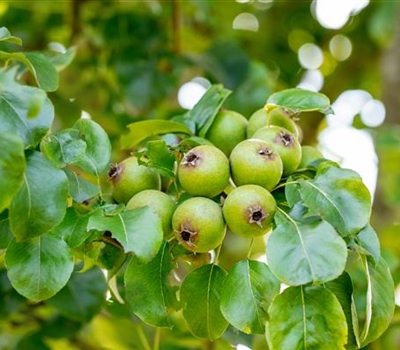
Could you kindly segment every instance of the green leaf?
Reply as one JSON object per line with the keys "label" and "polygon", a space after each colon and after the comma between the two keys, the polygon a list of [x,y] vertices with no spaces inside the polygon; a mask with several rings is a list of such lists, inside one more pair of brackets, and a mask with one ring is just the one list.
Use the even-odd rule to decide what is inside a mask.
{"label": "green leaf", "polygon": [[395,306],[395,301],[394,297],[395,293],[394,288],[394,283],[388,266],[385,260],[381,257],[377,266],[376,266],[367,259],[364,258],[366,275],[368,282],[367,295],[366,318],[363,330],[360,337],[361,347],[362,347],[379,338],[389,325],[393,317]]}
{"label": "green leaf", "polygon": [[77,173],[66,168],[64,170],[68,178],[69,183],[70,195],[77,203],[82,203],[85,201],[95,197],[100,194],[100,190],[99,186],[92,183],[80,177]]}
{"label": "green leaf", "polygon": [[233,266],[224,281],[220,299],[222,315],[235,327],[245,333],[258,333],[263,334],[265,331],[265,323],[267,319],[267,311],[273,299],[280,292],[280,283],[270,271],[269,267],[265,263],[249,260],[242,260]]}
{"label": "green leaf", "polygon": [[[343,274],[336,279],[327,283],[326,286],[336,297],[340,303],[342,307],[343,311],[345,315],[348,328],[348,336],[347,349],[349,350],[358,349],[358,347],[355,333],[355,329],[358,329],[357,319],[355,313],[355,307],[353,297],[353,287],[351,279],[348,273],[344,272]],[[353,324],[357,324],[354,328]]]}
{"label": "green leaf", "polygon": [[326,288],[319,286],[301,286],[297,287],[289,287],[283,293],[278,295],[273,301],[269,309],[269,314],[270,318],[266,328],[266,333],[268,344],[271,350],[292,349],[319,349],[344,350],[347,342],[347,328],[346,319],[341,306],[334,294]]}
{"label": "green leaf", "polygon": [[66,51],[62,53],[58,53],[53,56],[49,57],[49,60],[56,69],[57,71],[61,71],[67,67],[73,60],[75,57],[77,49],[76,47],[71,47],[66,50]]}
{"label": "green leaf", "polygon": [[285,191],[285,197],[290,207],[292,207],[297,204],[301,202],[301,198],[299,190],[299,184],[295,182],[293,176],[290,176],[287,180],[287,184],[284,189]]}
{"label": "green leaf", "polygon": [[151,261],[157,253],[162,243],[163,237],[162,227],[160,218],[147,206],[132,210],[128,210],[111,215],[107,214],[101,209],[96,210],[89,218],[88,227],[89,230],[110,231],[113,237],[121,243],[126,253],[133,252],[142,263]]}
{"label": "green leaf", "polygon": [[111,144],[107,134],[101,126],[95,122],[89,119],[83,119],[81,118],[74,124],[73,129],[79,130],[81,139],[86,142],[86,151],[83,156],[73,163],[86,171],[97,176],[105,171],[109,166],[111,158]]}
{"label": "green leaf", "polygon": [[70,279],[65,287],[48,301],[49,304],[57,308],[62,315],[72,320],[83,322],[83,323],[88,322],[98,313],[105,304],[106,298],[107,284],[104,275],[99,268],[95,267],[83,273],[73,273]]}
{"label": "green leaf", "polygon": [[59,76],[57,71],[53,64],[49,60],[44,54],[37,52],[29,52],[24,54],[29,62],[28,67],[35,78],[37,82],[39,87],[45,91],[54,91],[58,89],[59,80]]}
{"label": "green leaf", "polygon": [[203,138],[212,124],[217,114],[225,101],[232,91],[225,89],[221,83],[216,85],[212,85],[205,93],[192,109],[183,115],[175,117],[172,119],[188,126],[193,133]]}
{"label": "green leaf", "polygon": [[58,236],[65,240],[68,245],[72,248],[77,247],[83,244],[86,239],[90,236],[91,232],[87,231],[87,227],[89,219],[89,215],[82,215],[77,212],[75,208],[71,207],[67,209],[67,211],[62,222],[53,229],[53,233]]}
{"label": "green leaf", "polygon": [[190,331],[197,337],[213,340],[219,338],[227,328],[228,323],[224,318],[220,310],[220,301],[223,283],[226,273],[222,268],[213,264],[209,264],[200,267],[190,272],[186,277],[182,284],[180,292],[181,301],[184,305],[183,310],[183,316],[187,323]]}
{"label": "green leaf", "polygon": [[341,238],[330,224],[324,221],[317,220],[304,222],[300,222],[296,221],[283,211],[280,211],[275,214],[276,227],[269,236],[267,244],[267,254],[269,267],[276,277],[282,282],[288,285],[302,285],[310,282],[319,283],[326,282],[336,278],[341,275],[345,267],[347,259],[347,247],[345,241]]}
{"label": "green leaf", "polygon": [[7,60],[15,60],[23,63],[32,74],[40,88],[45,91],[53,91],[57,90],[59,78],[57,70],[55,68],[47,58],[41,53],[30,52],[30,53],[15,52],[11,53],[3,51],[0,51],[0,59]]}
{"label": "green leaf", "polygon": [[267,103],[265,107],[267,110],[275,108],[279,106],[290,110],[294,113],[317,111],[325,114],[329,114],[333,113],[331,107],[329,98],[323,94],[307,90],[297,88],[293,88],[280,91],[269,96]]}
{"label": "green leaf", "polygon": [[0,214],[0,249],[6,249],[8,245],[14,237],[11,231],[9,223],[8,213],[7,209],[1,213]]}
{"label": "green leaf", "polygon": [[7,28],[5,27],[0,27],[0,41],[5,41],[13,43],[18,45],[22,45],[22,41],[21,38],[13,36],[11,34]]}
{"label": "green leaf", "polygon": [[107,278],[109,279],[117,273],[127,258],[127,256],[121,248],[115,245],[110,243],[111,244],[105,244],[105,246],[101,248],[96,263],[99,266],[104,269],[108,270]]}
{"label": "green leaf", "polygon": [[10,223],[11,229],[17,240],[21,240],[31,238],[48,232],[62,221],[66,211],[68,188],[68,181],[66,175],[62,170],[57,168],[39,152],[35,151],[27,154],[27,165],[23,183],[17,194],[14,197],[11,203],[9,211]]}
{"label": "green leaf", "polygon": [[0,189],[1,187],[0,196],[0,213],[9,206],[13,196],[17,193],[23,182],[25,169],[26,165],[24,151],[24,147],[21,139],[16,135],[0,132]]}
{"label": "green leaf", "polygon": [[196,128],[196,133],[201,137],[205,137],[207,132],[214,120],[218,112],[222,106],[226,99],[231,93],[231,91],[224,88],[221,84],[217,84],[210,87],[202,97],[196,104],[183,118],[189,120],[194,123]]}
{"label": "green leaf", "polygon": [[8,276],[13,286],[19,293],[27,298],[35,301],[39,301],[50,298],[63,288],[68,281],[72,272],[74,265],[74,258],[67,244],[62,240],[51,234],[46,234],[26,241],[18,242],[14,239],[10,244],[6,252],[5,261],[8,272]]}
{"label": "green leaf", "polygon": [[303,180],[299,179],[300,188],[299,190],[305,204],[309,208],[310,214],[320,215],[323,219],[327,221],[344,237],[357,234],[369,221],[371,210],[371,196],[367,188],[358,174],[352,170],[339,168],[332,166],[319,169],[316,177],[312,180]]}
{"label": "green leaf", "polygon": [[86,142],[81,139],[81,135],[80,131],[73,129],[65,129],[56,133],[47,135],[41,142],[40,147],[41,151],[45,154],[47,158],[51,160],[57,167],[64,167],[69,164],[76,162],[85,155],[86,147]]}
{"label": "green leaf", "polygon": [[126,298],[133,312],[142,320],[150,325],[158,327],[172,327],[168,310],[172,308],[177,302],[175,294],[175,289],[170,284],[168,280],[170,272],[176,266],[173,262],[173,258],[170,252],[168,243],[164,242],[156,257],[148,263],[143,264],[133,256],[126,270],[124,279],[126,294]]}
{"label": "green leaf", "polygon": [[372,257],[376,265],[378,263],[380,259],[380,244],[379,239],[376,232],[369,223],[368,225],[361,230],[358,234],[356,238],[356,242]]}
{"label": "green leaf", "polygon": [[128,133],[121,136],[121,145],[122,149],[131,149],[138,145],[142,142],[151,137],[172,133],[179,133],[187,135],[191,135],[191,130],[181,123],[169,120],[156,119],[154,120],[147,120],[135,122],[127,125],[128,130],[129,129]]}
{"label": "green leaf", "polygon": [[[143,165],[157,169],[162,175],[169,177],[175,177],[174,169],[175,161],[175,156],[169,149],[166,144],[165,140],[156,140],[147,142],[145,150],[137,153],[139,165]],[[144,156],[145,161],[140,160]]]}
{"label": "green leaf", "polygon": [[54,116],[54,109],[52,104],[43,91],[34,87],[24,86],[16,83],[9,74],[0,74],[0,131],[11,134],[16,134],[22,138],[25,148],[31,147],[35,147],[39,142],[48,132],[52,124]]}

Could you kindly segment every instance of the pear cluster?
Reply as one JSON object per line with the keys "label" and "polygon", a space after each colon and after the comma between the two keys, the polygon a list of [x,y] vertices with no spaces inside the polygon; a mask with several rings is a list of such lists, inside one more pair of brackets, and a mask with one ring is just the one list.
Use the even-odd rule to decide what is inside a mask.
{"label": "pear cluster", "polygon": [[111,168],[109,175],[112,186],[112,195],[116,202],[125,203],[127,209],[133,209],[143,206],[148,206],[160,217],[165,236],[169,238],[174,235],[181,245],[192,252],[207,252],[221,245],[228,229],[235,234],[243,237],[252,238],[264,235],[271,230],[277,206],[275,198],[271,193],[286,178],[306,163],[320,157],[319,152],[309,146],[306,153],[311,156],[305,161],[300,143],[301,130],[287,112],[279,107],[268,112],[264,109],[257,110],[249,119],[234,111],[222,111],[217,114],[205,137],[209,142],[194,147],[177,159],[176,175],[174,185],[179,191],[172,196],[167,190],[162,188],[162,179],[159,173],[144,164],[140,164],[134,155]]}

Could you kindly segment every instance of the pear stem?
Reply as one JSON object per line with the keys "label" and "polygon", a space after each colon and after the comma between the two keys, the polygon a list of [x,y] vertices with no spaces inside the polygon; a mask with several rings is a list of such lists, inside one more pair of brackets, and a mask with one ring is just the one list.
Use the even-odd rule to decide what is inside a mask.
{"label": "pear stem", "polygon": [[248,250],[247,259],[250,259],[251,255],[254,242],[254,238],[252,238],[250,242],[249,248]]}

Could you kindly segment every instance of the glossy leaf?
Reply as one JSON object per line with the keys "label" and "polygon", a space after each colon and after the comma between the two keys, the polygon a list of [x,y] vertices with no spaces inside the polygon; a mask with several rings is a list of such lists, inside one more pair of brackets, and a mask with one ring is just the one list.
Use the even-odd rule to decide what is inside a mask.
{"label": "glossy leaf", "polygon": [[233,266],[225,278],[221,294],[221,310],[225,318],[235,327],[245,333],[258,333],[263,334],[265,331],[265,323],[267,319],[267,311],[273,299],[280,291],[280,283],[270,271],[269,267],[264,263],[251,260],[242,260]]}
{"label": "glossy leaf", "polygon": [[12,200],[9,211],[10,223],[11,229],[17,240],[21,240],[38,236],[49,231],[61,222],[66,212],[68,189],[68,181],[66,175],[62,170],[57,168],[47,159],[41,153],[34,151],[27,155],[27,164],[25,176],[22,186]]}
{"label": "glossy leaf", "polygon": [[213,340],[219,338],[223,333],[227,327],[228,323],[223,316],[220,310],[220,301],[223,283],[226,273],[222,268],[213,264],[210,264],[199,267],[188,274],[182,284],[180,292],[181,301],[184,305],[183,310],[183,315],[191,332],[197,337]]}
{"label": "glossy leaf", "polygon": [[196,133],[201,137],[205,137],[206,134],[211,125],[220,109],[227,98],[231,93],[231,91],[224,88],[221,84],[217,84],[210,87],[202,97],[191,110],[187,114],[186,118],[194,122],[196,129]]}
{"label": "glossy leaf", "polygon": [[191,130],[181,123],[169,120],[155,119],[157,120],[148,120],[140,121],[127,125],[128,130],[129,128],[129,132],[121,136],[121,145],[122,149],[131,149],[150,137],[172,133],[178,133],[187,135],[191,135]]}
{"label": "glossy leaf", "polygon": [[123,247],[126,253],[133,252],[141,262],[148,262],[154,258],[160,248],[163,238],[163,232],[160,218],[147,206],[132,210],[128,210],[110,215],[106,213],[101,209],[95,211],[89,218],[88,227],[89,230],[110,231],[112,235]]}
{"label": "glossy leaf", "polygon": [[13,197],[17,192],[21,186],[23,181],[26,163],[25,161],[24,148],[22,141],[18,136],[11,134],[0,132],[0,205],[0,213],[6,208],[8,207]]}
{"label": "glossy leaf", "polygon": [[377,264],[378,264],[380,257],[380,243],[377,234],[370,224],[369,224],[361,230],[358,234],[356,238],[356,240],[361,247],[372,257],[376,265]]}
{"label": "glossy leaf", "polygon": [[[344,272],[343,274],[336,279],[327,283],[326,286],[336,297],[340,303],[342,307],[343,311],[345,315],[348,328],[348,340],[346,349],[351,350],[358,349],[357,341],[355,331],[359,330],[358,329],[357,319],[355,311],[355,307],[353,297],[353,287],[351,279],[348,273]],[[355,323],[355,327],[353,326]]]}
{"label": "glossy leaf", "polygon": [[303,112],[318,111],[322,113],[327,114],[333,113],[331,108],[330,101],[328,97],[321,93],[316,92],[297,88],[291,88],[293,89],[288,89],[277,92],[269,96],[267,100],[266,109],[272,109],[278,106],[288,109],[296,113]]}
{"label": "glossy leaf", "polygon": [[52,104],[43,91],[33,87],[25,86],[18,84],[13,80],[15,72],[0,75],[0,131],[7,133],[18,135],[23,141],[25,148],[31,147],[35,147],[39,142],[48,132],[53,121],[54,115],[54,109]]}
{"label": "glossy leaf", "polygon": [[67,211],[62,222],[53,229],[53,233],[58,236],[65,240],[68,245],[72,248],[77,247],[83,244],[86,239],[90,236],[90,231],[87,231],[87,227],[89,216],[87,215],[82,215],[77,212],[75,208],[71,207],[67,209]]}
{"label": "glossy leaf", "polygon": [[27,65],[29,69],[35,78],[37,82],[39,87],[45,91],[54,91],[58,89],[59,79],[58,73],[53,64],[49,60],[46,56],[39,52],[28,52],[24,54],[29,62]]}
{"label": "glossy leaf", "polygon": [[[145,150],[137,154],[139,160],[139,164],[142,164],[156,169],[163,175],[169,177],[173,177],[174,175],[175,155],[169,149],[166,144],[165,140],[155,140],[147,142]],[[145,161],[142,161],[141,157],[144,157]]]}
{"label": "glossy leaf", "polygon": [[100,194],[100,190],[99,186],[92,183],[86,180],[81,177],[75,172],[65,168],[64,170],[67,176],[69,182],[70,196],[78,203],[82,203],[85,201],[95,197]]}
{"label": "glossy leaf", "polygon": [[345,241],[341,238],[330,224],[324,221],[316,220],[304,222],[296,221],[283,211],[280,211],[275,214],[276,227],[269,236],[267,244],[267,254],[269,267],[276,277],[282,282],[288,285],[301,285],[311,282],[318,283],[327,282],[341,275],[345,267],[347,259],[347,247]]}
{"label": "glossy leaf", "polygon": [[226,99],[231,93],[231,91],[226,89],[221,84],[217,84],[211,86],[204,94],[191,110],[182,115],[174,117],[173,120],[181,123],[185,125],[190,129],[192,133],[204,138],[207,132]]}
{"label": "glossy leaf", "polygon": [[320,215],[323,219],[328,221],[343,237],[357,234],[369,221],[371,210],[371,196],[367,188],[358,174],[351,170],[338,168],[334,166],[320,168],[314,180],[298,180],[300,185],[300,193],[305,205],[309,208],[310,214]]}
{"label": "glossy leaf", "polygon": [[86,142],[86,150],[85,154],[73,163],[86,171],[97,176],[107,170],[110,164],[111,156],[111,144],[107,134],[99,124],[89,119],[85,119],[81,118],[74,124],[73,129],[79,130],[81,139]]}
{"label": "glossy leaf", "polygon": [[51,297],[63,288],[68,281],[72,272],[74,264],[74,258],[67,244],[57,236],[50,234],[45,235],[21,242],[18,242],[14,239],[10,244],[6,252],[5,261],[8,272],[8,276],[14,288],[22,295],[37,302]]}
{"label": "glossy leaf", "polygon": [[5,41],[13,43],[18,45],[22,45],[22,40],[18,37],[12,36],[8,29],[5,27],[0,27],[0,41]]}
{"label": "glossy leaf", "polygon": [[62,53],[58,53],[53,56],[49,57],[49,60],[56,69],[58,71],[60,71],[64,69],[72,62],[75,57],[77,51],[76,47],[71,47],[66,50],[66,51]]}
{"label": "glossy leaf", "polygon": [[173,262],[173,258],[170,252],[168,243],[164,242],[161,248],[155,258],[146,264],[142,264],[139,260],[133,257],[130,262],[126,270],[124,279],[126,294],[126,298],[133,312],[142,320],[148,324],[159,327],[171,327],[171,322],[169,314],[169,310],[177,304],[175,293],[175,289],[170,284],[168,280],[171,270],[176,266]]}
{"label": "glossy leaf", "polygon": [[99,268],[95,267],[83,273],[73,273],[66,286],[50,299],[48,301],[49,304],[57,308],[62,315],[73,320],[83,322],[88,322],[98,313],[105,304],[106,299],[107,283],[103,274]]}
{"label": "glossy leaf", "polygon": [[284,189],[285,193],[285,197],[289,206],[292,207],[296,204],[300,203],[301,202],[301,198],[299,190],[299,184],[295,182],[293,177],[292,176],[288,178],[287,183],[290,183],[286,185]]}
{"label": "glossy leaf", "polygon": [[76,162],[85,155],[86,147],[87,146],[85,141],[81,139],[81,135],[79,131],[75,129],[65,129],[56,133],[47,135],[42,141],[40,145],[41,151],[58,167],[64,167],[69,164]]}
{"label": "glossy leaf", "polygon": [[362,348],[382,335],[389,325],[393,316],[395,307],[394,290],[394,283],[388,266],[385,260],[381,257],[377,266],[364,258],[367,278],[368,283],[367,294],[366,319],[360,338]]}
{"label": "glossy leaf", "polygon": [[44,91],[53,91],[57,90],[59,81],[58,72],[48,59],[40,52],[30,52],[26,53],[18,52],[11,52],[0,51],[0,59],[7,60],[15,60],[20,62],[24,64],[31,73],[36,81],[37,85]]}
{"label": "glossy leaf", "polygon": [[347,330],[346,319],[341,306],[334,294],[328,289],[321,286],[301,286],[297,287],[290,287],[285,290],[274,299],[268,311],[270,318],[266,328],[266,333],[268,344],[271,350],[292,349],[319,349],[344,350],[347,342]]}

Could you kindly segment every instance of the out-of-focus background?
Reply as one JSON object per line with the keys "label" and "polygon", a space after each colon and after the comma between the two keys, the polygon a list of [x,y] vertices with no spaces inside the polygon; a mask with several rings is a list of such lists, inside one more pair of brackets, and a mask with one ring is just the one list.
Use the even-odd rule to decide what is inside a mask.
{"label": "out-of-focus background", "polygon": [[[330,98],[335,114],[325,117],[317,113],[301,114],[299,123],[303,131],[303,143],[317,146],[327,157],[359,172],[375,198],[371,223],[379,234],[384,256],[388,261],[398,290],[397,305],[400,305],[400,22],[400,1],[339,0],[288,1],[272,0],[248,0],[184,1],[174,0],[134,1],[80,0],[42,1],[0,1],[0,23],[23,40],[23,51],[49,49],[57,51],[76,50],[76,56],[70,65],[61,73],[60,88],[49,95],[56,108],[55,130],[71,126],[83,113],[102,125],[112,139],[115,162],[120,158],[119,139],[127,124],[141,119],[170,118],[191,108],[211,84],[220,83],[233,92],[223,107],[236,110],[248,118],[253,112],[262,107],[270,93],[295,86],[321,92]],[[124,319],[118,324],[109,320],[94,318],[84,331],[69,324],[63,326],[69,331],[52,340],[57,349],[127,349],[142,349],[134,340],[141,334],[129,331],[129,324]],[[18,320],[8,306],[0,306],[0,349],[12,349],[13,340],[35,328],[35,323]],[[400,313],[398,307],[392,324],[380,340],[370,345],[368,349],[400,349]],[[179,344],[172,341],[162,349],[197,349],[195,343]],[[47,349],[31,340],[28,347],[17,349]],[[12,44],[2,45],[8,50],[18,50]]]}

